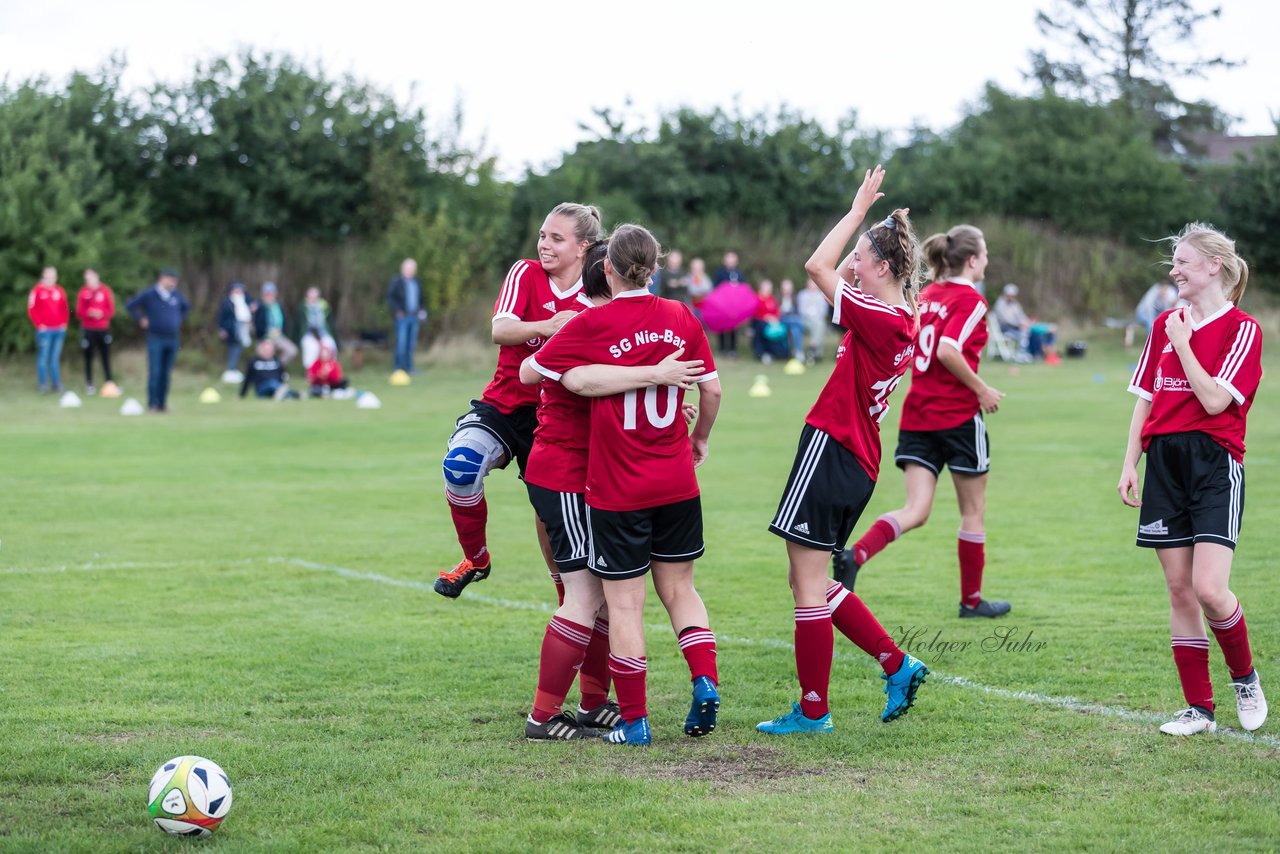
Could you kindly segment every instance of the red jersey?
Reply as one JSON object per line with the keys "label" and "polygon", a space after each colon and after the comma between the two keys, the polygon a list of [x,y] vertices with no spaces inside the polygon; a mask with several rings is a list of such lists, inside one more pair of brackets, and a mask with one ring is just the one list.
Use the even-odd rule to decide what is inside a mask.
{"label": "red jersey", "polygon": [[[508,273],[495,304],[493,319],[510,318],[525,322],[535,322],[549,319],[562,310],[578,311],[585,307],[575,299],[582,289],[581,278],[566,291],[561,291],[553,284],[537,260],[522,260],[515,263]],[[542,337],[535,337],[516,345],[500,345],[497,367],[493,378],[480,397],[506,415],[521,407],[538,405],[539,400],[538,385],[524,385],[519,378],[519,368],[526,358],[538,351],[545,341]]]}
{"label": "red jersey", "polygon": [[343,373],[339,362],[335,359],[325,360],[317,358],[307,370],[308,381],[309,385],[322,386],[326,385],[333,386],[343,381]]}
{"label": "red jersey", "polygon": [[30,292],[28,302],[28,315],[34,326],[49,328],[65,327],[69,320],[69,307],[64,289],[58,284],[48,288],[37,282]]}
{"label": "red jersey", "polygon": [[[540,399],[534,442],[524,471],[524,479],[533,485],[558,492],[585,493],[590,432],[591,398],[583,397],[568,391],[557,381],[545,380],[538,384]],[[583,305],[584,310],[594,306],[588,298],[580,293],[577,298]]]}
{"label": "red jersey", "polygon": [[988,335],[986,321],[987,303],[967,279],[951,279],[928,285],[919,296],[920,327],[917,337],[911,384],[903,405],[900,429],[917,431],[935,431],[953,428],[970,420],[981,410],[976,393],[968,388],[936,358],[939,348],[945,343],[960,352],[970,368],[976,372]]}
{"label": "red jersey", "polygon": [[1236,461],[1242,463],[1245,449],[1246,418],[1262,376],[1261,358],[1262,334],[1256,320],[1228,303],[1215,314],[1191,326],[1190,348],[1196,359],[1217,383],[1229,392],[1235,403],[1216,415],[1209,415],[1197,398],[1187,378],[1180,358],[1170,343],[1165,328],[1165,322],[1171,311],[1185,311],[1179,307],[1162,313],[1153,324],[1129,390],[1152,403],[1151,410],[1142,427],[1141,438],[1144,452],[1153,436],[1194,431],[1203,432],[1228,451]]}
{"label": "red jersey", "polygon": [[86,286],[81,288],[78,294],[76,313],[83,329],[91,331],[100,331],[108,329],[115,312],[114,294],[108,285],[101,283],[95,287]]}
{"label": "red jersey", "polygon": [[916,319],[906,305],[889,305],[841,279],[835,295],[833,322],[849,329],[838,348],[832,373],[806,418],[806,423],[827,433],[855,456],[873,482],[877,480],[881,455],[879,425],[889,410],[888,398],[905,373],[914,353]]}
{"label": "red jersey", "polygon": [[[588,505],[601,510],[624,511],[650,508],[687,500],[699,495],[688,428],[682,415],[683,389],[673,386],[651,387],[591,400],[589,452],[585,493]],[[562,327],[533,358],[532,366],[545,376],[556,381],[569,369],[590,363],[628,366],[655,365],[680,347],[685,347],[684,359],[703,359],[705,371],[697,381],[710,381],[718,376],[703,327],[686,304],[650,295],[645,288],[618,294],[610,303],[580,314]]]}

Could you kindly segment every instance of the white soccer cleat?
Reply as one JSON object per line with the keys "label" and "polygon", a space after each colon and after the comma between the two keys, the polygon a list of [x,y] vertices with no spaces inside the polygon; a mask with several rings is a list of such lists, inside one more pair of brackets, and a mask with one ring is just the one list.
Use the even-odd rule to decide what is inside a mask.
{"label": "white soccer cleat", "polygon": [[1178,712],[1174,719],[1161,725],[1160,731],[1166,734],[1182,736],[1188,736],[1206,732],[1213,733],[1216,729],[1216,722],[1197,708],[1189,707]]}
{"label": "white soccer cleat", "polygon": [[1254,731],[1258,729],[1265,723],[1268,713],[1268,706],[1260,685],[1260,681],[1255,670],[1247,681],[1239,681],[1233,680],[1232,684],[1235,691],[1237,708],[1240,724],[1246,731]]}

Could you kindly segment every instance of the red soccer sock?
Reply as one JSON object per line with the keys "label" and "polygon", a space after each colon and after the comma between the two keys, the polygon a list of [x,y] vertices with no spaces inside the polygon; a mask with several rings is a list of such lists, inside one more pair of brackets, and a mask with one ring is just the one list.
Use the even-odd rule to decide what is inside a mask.
{"label": "red soccer sock", "polygon": [[1202,707],[1214,711],[1213,693],[1209,667],[1208,637],[1174,637],[1170,639],[1174,661],[1177,668],[1185,700],[1189,705]]}
{"label": "red soccer sock", "polygon": [[1221,621],[1208,620],[1209,625],[1215,636],[1221,649],[1232,679],[1242,678],[1249,675],[1253,670],[1253,664],[1247,629],[1241,606],[1237,601],[1237,607],[1231,616]]}
{"label": "red soccer sock", "polygon": [[718,685],[715,635],[708,629],[699,627],[687,627],[678,633],[678,643],[689,667],[692,680],[705,675],[714,683]]}
{"label": "red soccer sock", "polygon": [[902,532],[899,524],[895,518],[887,514],[878,519],[871,527],[855,544],[853,548],[855,559],[860,567],[864,565],[890,543],[899,538]]}
{"label": "red soccer sock", "polygon": [[446,495],[458,540],[465,557],[471,560],[476,566],[483,567],[489,564],[486,533],[487,517],[487,502],[482,494],[475,498],[464,498],[446,490]]}
{"label": "red soccer sock", "polygon": [[558,607],[563,606],[565,597],[565,589],[560,573],[551,569],[547,571],[556,588],[558,600]]}
{"label": "red soccer sock", "polygon": [[797,607],[795,609],[795,652],[798,679],[802,695],[800,703],[803,715],[811,719],[817,719],[829,714],[828,693],[833,654],[833,633],[830,611],[824,607]]}
{"label": "red soccer sock", "polygon": [[646,683],[647,661],[646,657],[622,657],[610,654],[609,659],[609,669],[617,695],[620,713],[624,721],[630,724],[647,715]]}
{"label": "red soccer sock", "polygon": [[582,663],[587,649],[591,629],[555,615],[547,626],[542,644],[538,680],[532,715],[535,722],[544,723],[561,711],[565,696],[572,684],[575,673]]}
{"label": "red soccer sock", "polygon": [[960,572],[961,603],[970,607],[976,607],[981,600],[981,590],[985,560],[985,533],[959,530],[957,544]]}
{"label": "red soccer sock", "polygon": [[609,664],[609,632],[607,620],[597,619],[594,624],[586,650],[586,654],[579,672],[579,685],[581,693],[580,703],[583,709],[590,710],[605,704],[608,700],[608,692],[610,679]]}
{"label": "red soccer sock", "polygon": [[863,651],[877,660],[887,674],[893,675],[900,668],[905,656],[879,622],[858,596],[833,580],[827,588],[828,609],[835,627]]}

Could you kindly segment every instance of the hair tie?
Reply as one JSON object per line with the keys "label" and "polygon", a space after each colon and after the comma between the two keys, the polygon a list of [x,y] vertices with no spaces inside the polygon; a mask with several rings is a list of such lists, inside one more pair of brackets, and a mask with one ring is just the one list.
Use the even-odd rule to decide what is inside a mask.
{"label": "hair tie", "polygon": [[897,225],[897,221],[891,213],[881,224],[885,228],[896,231]]}

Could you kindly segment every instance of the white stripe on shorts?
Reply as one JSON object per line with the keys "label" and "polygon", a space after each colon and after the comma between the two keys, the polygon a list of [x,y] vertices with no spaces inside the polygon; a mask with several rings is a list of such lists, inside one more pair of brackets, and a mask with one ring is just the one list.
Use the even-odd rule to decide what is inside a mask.
{"label": "white stripe on shorts", "polygon": [[1235,544],[1238,540],[1239,530],[1242,512],[1243,488],[1243,466],[1232,457],[1228,457],[1229,466],[1230,496],[1229,504],[1228,537]]}
{"label": "white stripe on shorts", "polygon": [[815,428],[810,444],[803,456],[794,481],[784,499],[773,525],[782,531],[789,531],[799,507],[829,438],[828,434]]}
{"label": "white stripe on shorts", "polygon": [[575,493],[560,493],[562,519],[565,531],[571,546],[571,552],[567,560],[579,559],[586,556],[587,546],[585,532]]}

